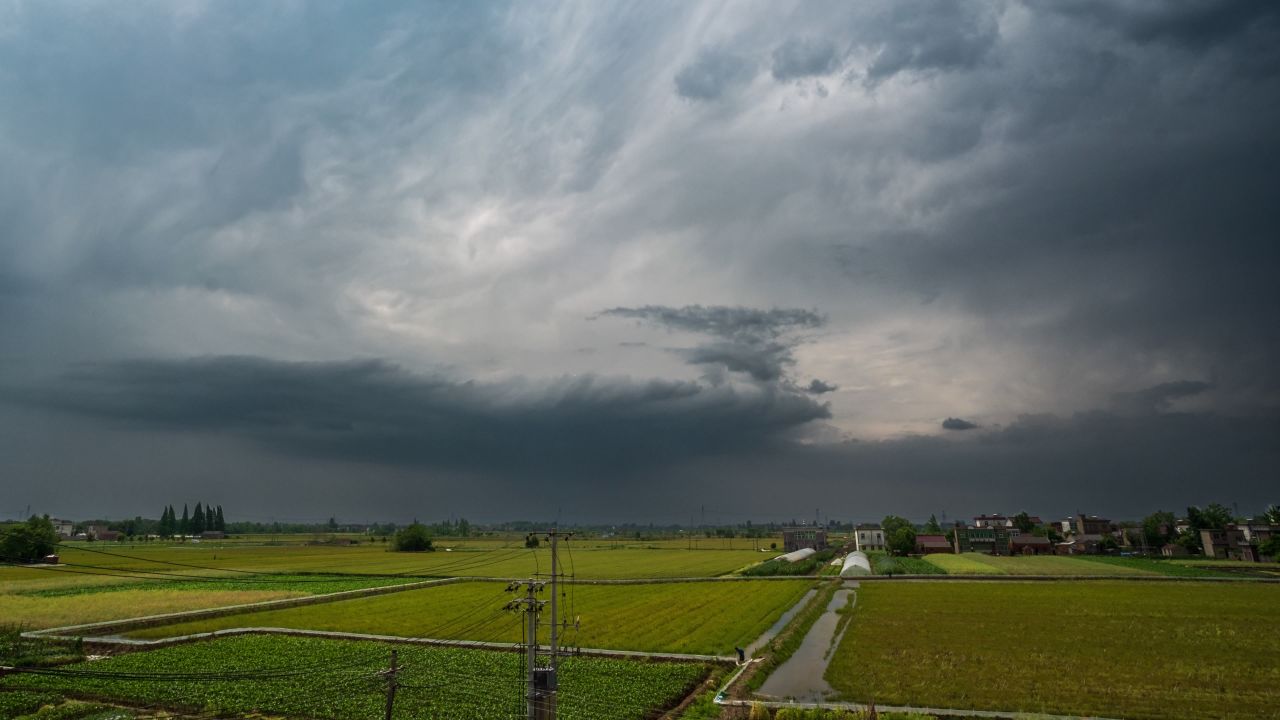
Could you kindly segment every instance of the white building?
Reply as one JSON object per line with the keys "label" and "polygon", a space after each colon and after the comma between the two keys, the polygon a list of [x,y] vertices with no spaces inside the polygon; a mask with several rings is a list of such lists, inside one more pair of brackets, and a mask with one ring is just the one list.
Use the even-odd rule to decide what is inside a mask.
{"label": "white building", "polygon": [[862,552],[885,549],[885,539],[883,529],[876,525],[859,525],[855,530],[855,547],[857,551]]}

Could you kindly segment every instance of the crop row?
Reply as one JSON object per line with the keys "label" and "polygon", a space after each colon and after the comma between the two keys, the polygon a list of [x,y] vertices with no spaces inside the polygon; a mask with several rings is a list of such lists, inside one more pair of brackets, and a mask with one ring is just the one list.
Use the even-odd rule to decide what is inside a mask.
{"label": "crop row", "polygon": [[[385,700],[385,681],[378,673],[387,667],[390,646],[378,643],[283,637],[246,636],[183,645],[70,666],[70,675],[15,675],[3,680],[11,687],[58,691],[86,698],[166,707],[186,711],[361,720],[379,715]],[[395,718],[447,717],[459,720],[488,720],[521,714],[524,690],[522,656],[516,653],[402,645],[397,649],[402,667],[394,714]],[[560,717],[570,720],[638,720],[674,704],[707,675],[707,666],[568,656],[560,663]]]}

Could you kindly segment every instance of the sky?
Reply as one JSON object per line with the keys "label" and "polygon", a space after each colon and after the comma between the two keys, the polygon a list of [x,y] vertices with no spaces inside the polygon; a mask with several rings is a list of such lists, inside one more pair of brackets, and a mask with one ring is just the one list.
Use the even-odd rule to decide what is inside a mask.
{"label": "sky", "polygon": [[848,2],[80,2],[0,0],[0,518],[34,511],[76,517],[157,516],[163,504],[222,503],[230,519],[549,519],[623,523],[912,517],[1027,511],[1049,518],[1080,512],[1125,517],[1219,501],[1248,514],[1280,499],[1280,5],[1268,1]]}

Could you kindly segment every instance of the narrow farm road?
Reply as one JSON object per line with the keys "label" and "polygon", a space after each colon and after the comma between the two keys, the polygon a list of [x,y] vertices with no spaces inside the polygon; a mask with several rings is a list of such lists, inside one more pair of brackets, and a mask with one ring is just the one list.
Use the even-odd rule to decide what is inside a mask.
{"label": "narrow farm road", "polygon": [[847,586],[834,594],[825,611],[814,624],[794,654],[768,677],[757,693],[762,696],[818,702],[834,691],[823,678],[841,616],[836,611],[846,605],[854,590]]}

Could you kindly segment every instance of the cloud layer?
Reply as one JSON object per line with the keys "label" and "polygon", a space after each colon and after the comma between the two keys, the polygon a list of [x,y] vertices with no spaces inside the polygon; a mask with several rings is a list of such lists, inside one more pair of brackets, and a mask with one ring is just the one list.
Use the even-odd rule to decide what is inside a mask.
{"label": "cloud layer", "polygon": [[[1280,122],[1280,12],[1269,2],[885,2],[862,3],[492,4],[339,3],[266,7],[201,1],[161,5],[0,3],[0,476],[32,478],[18,504],[51,505],[95,484],[88,463],[124,484],[165,437],[170,475],[198,482],[175,448],[190,448],[192,465],[231,462],[247,494],[321,478],[338,493],[346,467],[466,501],[441,473],[464,473],[515,515],[530,501],[524,478],[560,476],[567,487],[654,488],[679,479],[715,496],[762,469],[811,478],[885,478],[885,497],[946,492],[948,468],[1004,477],[1003,462],[1027,476],[1031,458],[1159,496],[1174,441],[1194,437],[1206,477],[1220,466],[1243,503],[1264,503],[1278,465],[1256,442],[1280,412],[1280,222],[1272,188]],[[1102,459],[1120,451],[1081,440],[1104,427],[1134,440],[1113,472]],[[1010,487],[962,483],[988,510]],[[126,492],[85,504],[132,515]],[[1034,426],[1043,453],[1008,449]],[[742,513],[775,509],[763,500]]]}

